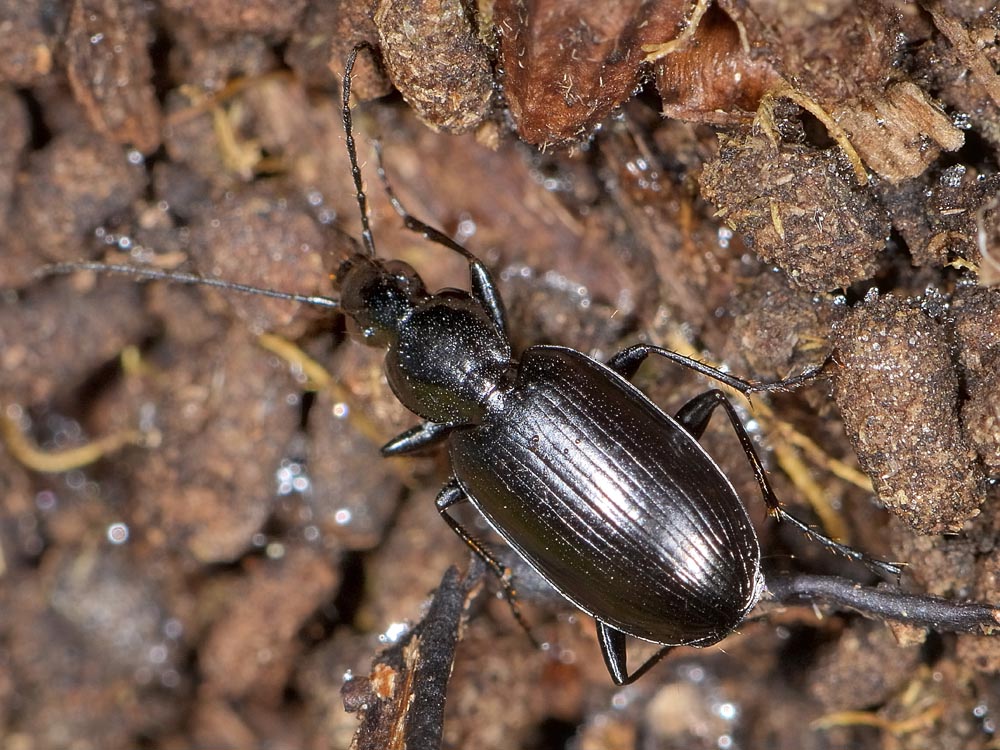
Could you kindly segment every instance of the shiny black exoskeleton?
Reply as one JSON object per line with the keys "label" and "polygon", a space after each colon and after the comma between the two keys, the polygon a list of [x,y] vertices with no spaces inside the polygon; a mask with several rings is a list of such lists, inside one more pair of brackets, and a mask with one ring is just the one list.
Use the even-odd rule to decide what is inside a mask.
{"label": "shiny black exoskeleton", "polygon": [[[385,370],[394,395],[424,421],[383,446],[383,455],[398,455],[446,442],[453,474],[436,499],[440,514],[497,575],[517,613],[510,576],[498,560],[449,514],[455,504],[471,502],[516,552],[571,602],[594,617],[603,657],[614,681],[620,685],[638,678],[675,645],[707,646],[730,635],[763,596],[782,601],[825,601],[869,615],[946,630],[992,634],[998,630],[1000,612],[989,604],[955,602],[860,585],[843,578],[804,575],[764,577],[758,540],[744,506],[724,472],[698,442],[716,408],[724,408],[754,472],[770,515],[792,524],[821,543],[885,573],[898,574],[897,566],[872,560],[817,533],[780,507],[736,408],[715,388],[693,398],[674,417],[665,413],[628,381],[650,354],[673,361],[746,393],[794,387],[809,375],[773,384],[751,383],[657,346],[631,346],[602,364],[577,351],[555,346],[533,346],[515,360],[508,336],[503,303],[486,267],[466,249],[406,212],[384,180],[390,200],[408,227],[468,259],[471,291],[428,292],[417,273],[406,263],[376,259],[352,133],[349,100],[355,51],[348,60],[344,80],[344,124],[362,221],[364,250],[340,267],[340,300],[285,294],[189,275],[92,263],[62,264],[41,270],[43,275],[84,269],[215,286],[304,302],[342,311],[359,340],[386,350]],[[634,672],[627,671],[626,639],[629,635],[664,646]]]}

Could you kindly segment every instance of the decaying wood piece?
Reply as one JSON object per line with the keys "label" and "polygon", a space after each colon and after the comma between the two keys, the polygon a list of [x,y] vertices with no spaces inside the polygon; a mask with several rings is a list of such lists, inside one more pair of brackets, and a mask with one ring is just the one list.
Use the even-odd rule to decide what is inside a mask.
{"label": "decaying wood piece", "polygon": [[958,413],[960,378],[952,362],[947,328],[914,305],[893,295],[873,295],[853,310],[838,333],[836,356],[839,366],[836,382],[836,398],[862,467],[872,479],[878,498],[917,532],[924,534],[957,532],[967,520],[977,515],[985,497],[984,477],[976,459],[976,453],[962,431]]}
{"label": "decaying wood piece", "polygon": [[501,80],[509,109],[519,136],[530,143],[557,145],[586,138],[600,122],[633,94],[641,79],[640,69],[645,57],[642,46],[675,37],[685,22],[689,3],[684,1],[632,0],[618,3],[595,3],[588,0],[502,0],[495,5],[494,18],[500,41]]}
{"label": "decaying wood piece", "polygon": [[380,0],[374,16],[383,59],[393,83],[424,123],[434,129],[456,134],[466,132],[476,127],[490,114],[493,90],[493,73],[487,53],[460,0],[435,0],[431,2],[415,2],[411,0]]}
{"label": "decaying wood piece", "polygon": [[464,578],[454,566],[447,570],[424,618],[407,634],[377,657],[368,676],[347,680],[343,689],[345,709],[361,714],[361,722],[351,745],[352,750],[404,750],[408,748],[432,749],[440,746],[447,686],[457,645],[470,603],[482,585],[484,566],[475,560]]}
{"label": "decaying wood piece", "polygon": [[962,145],[964,137],[925,92],[908,79],[901,67],[905,39],[898,10],[873,4],[833,3],[810,6],[750,1],[744,3],[727,1],[719,3],[745,33],[750,49],[767,49],[767,57],[785,80],[832,115],[849,136],[868,168],[893,183],[920,175],[943,151],[954,151]]}

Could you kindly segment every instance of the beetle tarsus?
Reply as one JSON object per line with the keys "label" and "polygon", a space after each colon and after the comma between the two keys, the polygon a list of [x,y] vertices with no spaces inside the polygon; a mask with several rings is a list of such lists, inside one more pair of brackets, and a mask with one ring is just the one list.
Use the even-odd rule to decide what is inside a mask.
{"label": "beetle tarsus", "polygon": [[774,508],[772,515],[780,522],[786,522],[794,526],[809,538],[836,553],[863,564],[877,574],[889,578],[895,578],[897,582],[901,576],[902,569],[899,563],[880,560],[834,540],[813,529],[810,525],[788,512],[779,505]]}
{"label": "beetle tarsus", "polygon": [[776,381],[765,382],[761,381],[748,381],[752,387],[743,393],[748,396],[753,393],[789,392],[811,382],[821,376],[825,365],[819,365],[807,369],[801,373]]}

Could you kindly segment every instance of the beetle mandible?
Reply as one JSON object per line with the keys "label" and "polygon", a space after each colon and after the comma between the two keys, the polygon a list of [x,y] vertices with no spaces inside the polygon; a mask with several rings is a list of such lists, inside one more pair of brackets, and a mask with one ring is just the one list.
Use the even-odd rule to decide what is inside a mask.
{"label": "beetle mandible", "polygon": [[[774,383],[749,382],[661,347],[646,344],[632,345],[603,364],[574,349],[534,345],[514,359],[501,296],[486,266],[475,255],[443,233],[407,213],[378,166],[389,200],[408,228],[464,257],[469,265],[470,291],[428,292],[416,271],[404,262],[377,259],[352,129],[350,95],[356,47],[347,60],[343,82],[343,122],[361,220],[363,249],[339,268],[340,299],[293,295],[189,275],[94,263],[62,264],[41,269],[43,274],[90,270],[216,286],[313,304],[341,311],[361,342],[385,349],[385,373],[394,395],[423,421],[382,447],[383,456],[403,455],[438,444],[446,444],[453,473],[437,497],[437,509],[448,524],[496,574],[518,618],[513,585],[503,564],[449,513],[456,505],[470,502],[520,556],[567,599],[594,618],[605,663],[615,684],[632,683],[675,646],[711,646],[735,631],[764,595],[777,600],[825,600],[872,616],[948,630],[991,633],[999,623],[997,610],[989,604],[957,602],[865,586],[831,576],[764,577],[759,542],[745,507],[723,470],[698,442],[714,411],[723,408],[750,463],[770,516],[792,524],[822,544],[887,574],[899,574],[898,566],[872,559],[817,532],[780,507],[752,441],[735,408],[719,388],[697,395],[671,417],[629,382],[647,356],[656,355],[710,377],[743,393],[789,389],[812,377],[811,373]],[[627,666],[628,636],[660,644],[662,648],[630,673]]]}

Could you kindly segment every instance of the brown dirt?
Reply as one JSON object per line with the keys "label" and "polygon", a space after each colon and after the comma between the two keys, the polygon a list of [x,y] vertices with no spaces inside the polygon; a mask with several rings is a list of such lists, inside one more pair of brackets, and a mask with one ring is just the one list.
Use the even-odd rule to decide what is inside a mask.
{"label": "brown dirt", "polygon": [[[466,565],[467,552],[434,511],[434,495],[448,474],[444,455],[381,461],[377,445],[414,422],[385,387],[379,355],[347,340],[342,323],[310,308],[207,290],[88,275],[35,279],[32,271],[49,261],[95,259],[156,265],[307,294],[336,294],[327,277],[355,247],[360,224],[343,143],[338,87],[347,50],[365,40],[386,50],[359,58],[356,119],[379,255],[413,262],[432,289],[466,284],[464,262],[405,231],[377,185],[369,139],[382,139],[389,176],[409,210],[461,240],[493,268],[509,310],[515,347],[558,342],[605,358],[639,337],[715,361],[748,378],[776,379],[825,362],[827,380],[769,401],[755,428],[781,500],[804,516],[811,496],[825,525],[872,554],[910,562],[902,585],[940,595],[998,601],[1000,317],[998,204],[1000,11],[969,2],[717,2],[680,49],[648,64],[642,47],[678,37],[692,3],[652,0],[605,4],[556,0],[436,3],[446,27],[398,2],[0,1],[0,417],[50,454],[129,430],[146,436],[92,463],[49,473],[28,468],[16,439],[0,450],[0,731],[10,748],[347,748],[359,722],[340,693],[345,673],[363,677],[394,623],[417,622],[450,564]],[[546,649],[534,649],[503,603],[486,594],[472,600],[447,697],[445,747],[703,748],[992,748],[1000,695],[1000,640],[916,635],[802,607],[755,618],[717,648],[680,651],[627,691],[612,689],[589,620],[518,572],[527,616]],[[762,519],[758,491],[734,437],[719,418],[703,440],[757,516],[768,567],[870,576]],[[672,412],[707,384],[655,362],[636,381]],[[306,372],[261,346],[262,332],[293,342],[330,372],[333,385],[307,396]],[[358,711],[369,694],[355,688],[345,698]],[[876,492],[842,469],[861,466]]]}

